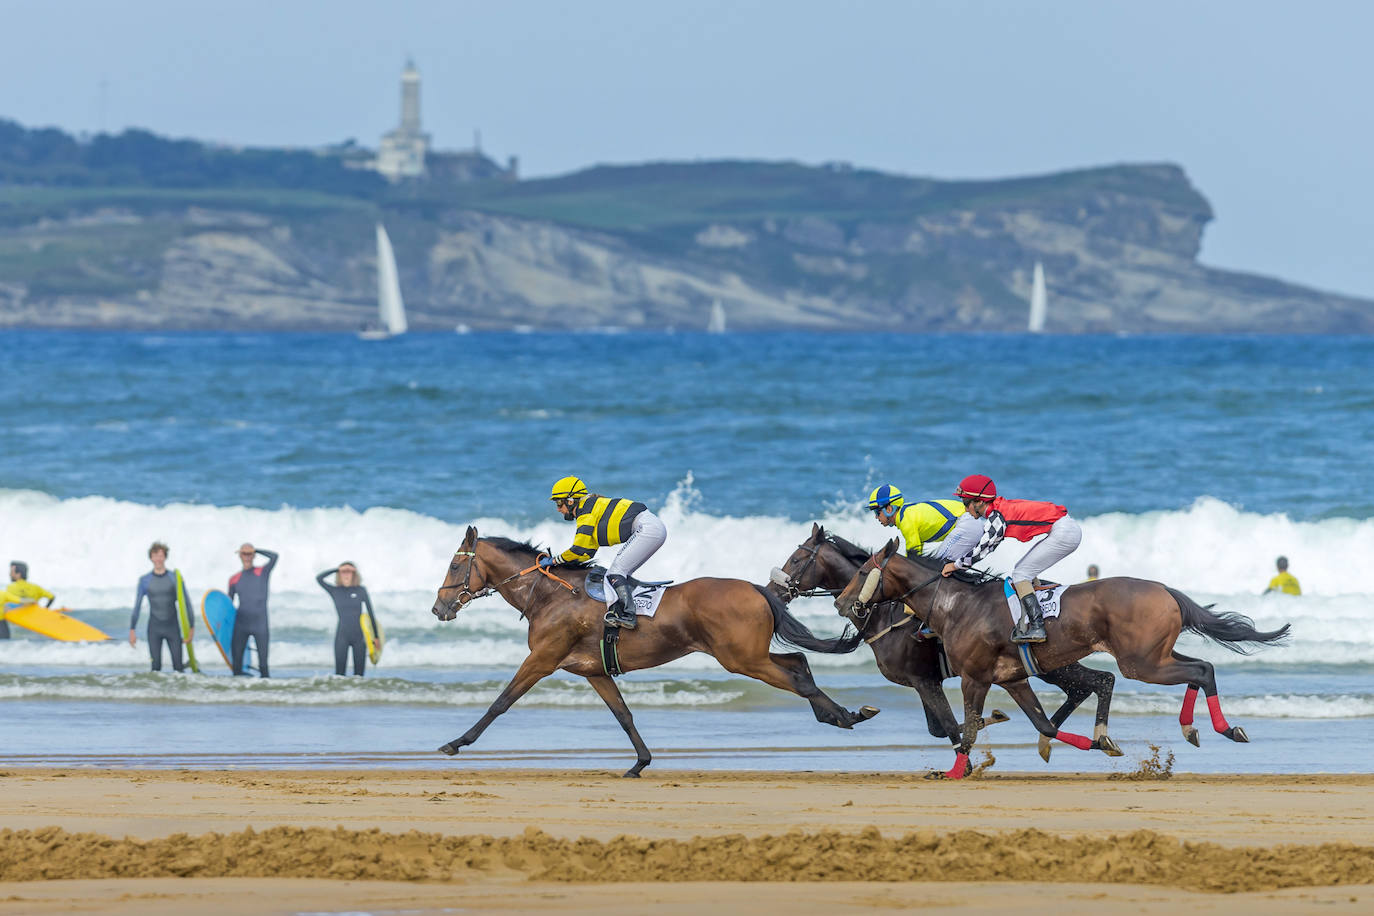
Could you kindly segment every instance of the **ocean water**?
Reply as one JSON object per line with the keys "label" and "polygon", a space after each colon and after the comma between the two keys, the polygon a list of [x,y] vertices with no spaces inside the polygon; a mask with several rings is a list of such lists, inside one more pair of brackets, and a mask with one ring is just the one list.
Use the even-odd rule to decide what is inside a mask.
{"label": "ocean water", "polygon": [[[872,486],[890,481],[918,499],[946,495],[965,473],[990,473],[1006,495],[1060,501],[1084,524],[1083,546],[1049,575],[1076,582],[1090,561],[1112,574],[1156,579],[1270,627],[1293,622],[1291,644],[1243,657],[1188,637],[1181,650],[1216,661],[1224,709],[1253,739],[1237,746],[1205,730],[1200,750],[1183,743],[1176,720],[1183,689],[1118,680],[1111,730],[1129,754],[1119,762],[1061,747],[1047,766],[1034,754],[1035,732],[996,688],[988,701],[1014,714],[984,737],[1002,769],[1129,770],[1152,742],[1176,753],[1175,769],[1200,771],[1369,770],[1374,749],[1374,588],[1366,575],[1373,552],[1374,340],[1363,338],[1163,338],[642,333],[415,335],[379,343],[339,336],[4,332],[9,361],[0,386],[0,555],[29,561],[32,578],[117,641],[66,645],[20,631],[0,646],[0,713],[7,723],[0,764],[138,762],[156,765],[618,766],[630,762],[628,743],[596,695],[579,679],[557,675],[531,692],[455,762],[432,752],[479,717],[526,654],[524,622],[495,596],[441,624],[428,610],[465,525],[560,548],[572,533],[546,500],[552,480],[576,472],[599,491],[645,500],[669,525],[669,541],[643,573],[677,580],[715,574],[763,582],[819,520],[848,538],[877,547],[890,535],[858,507]],[[621,685],[660,766],[912,770],[949,764],[948,743],[927,736],[915,693],[884,681],[866,648],[847,656],[811,656],[818,683],[846,706],[879,705],[885,713],[849,733],[815,723],[804,700],[725,673],[706,655],[626,676]],[[206,637],[197,637],[204,677],[148,673],[146,649],[124,642],[136,582],[153,539],[166,540],[194,595],[225,585],[244,539],[281,552],[272,595],[272,681],[231,678]],[[390,639],[382,663],[360,680],[332,676],[333,609],[313,575],[346,559],[358,563]],[[821,635],[838,634],[842,623],[826,599],[794,603],[798,616]],[[1281,552],[1304,587],[1303,597],[1260,596]],[[987,564],[1005,572],[1025,548],[1007,544]],[[1070,727],[1091,732],[1090,707]]]}

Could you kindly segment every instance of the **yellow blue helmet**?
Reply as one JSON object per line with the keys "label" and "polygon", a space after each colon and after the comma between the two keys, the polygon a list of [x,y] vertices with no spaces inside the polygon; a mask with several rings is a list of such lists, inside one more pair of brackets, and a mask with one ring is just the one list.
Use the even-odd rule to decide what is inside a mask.
{"label": "yellow blue helmet", "polygon": [[587,487],[581,478],[574,476],[567,476],[558,480],[552,487],[550,499],[554,501],[579,498],[587,495]]}
{"label": "yellow blue helmet", "polygon": [[866,505],[866,509],[873,510],[883,509],[890,505],[900,509],[905,502],[899,489],[891,485],[881,485],[873,490]]}

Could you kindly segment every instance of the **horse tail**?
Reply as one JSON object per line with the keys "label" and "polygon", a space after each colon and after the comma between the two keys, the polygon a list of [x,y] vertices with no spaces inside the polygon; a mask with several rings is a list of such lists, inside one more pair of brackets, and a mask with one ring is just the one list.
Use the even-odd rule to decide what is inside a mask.
{"label": "horse tail", "polygon": [[1180,591],[1165,587],[1179,605],[1184,629],[1205,637],[1239,654],[1248,654],[1253,650],[1241,643],[1283,644],[1290,634],[1290,623],[1276,630],[1265,632],[1256,630],[1252,619],[1242,614],[1231,612],[1215,612],[1198,604]]}
{"label": "horse tail", "polygon": [[755,585],[756,590],[767,600],[774,622],[774,636],[779,642],[795,648],[827,654],[846,654],[854,651],[862,642],[862,637],[851,627],[847,627],[841,635],[833,639],[823,639],[816,636],[800,621],[790,614],[785,603],[768,589]]}

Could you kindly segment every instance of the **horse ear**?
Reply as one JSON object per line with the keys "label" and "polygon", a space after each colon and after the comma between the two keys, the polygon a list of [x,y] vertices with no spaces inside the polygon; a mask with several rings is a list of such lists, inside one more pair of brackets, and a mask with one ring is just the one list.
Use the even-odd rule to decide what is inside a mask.
{"label": "horse ear", "polygon": [[823,536],[823,527],[817,522],[813,522],[812,538],[819,538]]}
{"label": "horse ear", "polygon": [[884,558],[889,558],[898,550],[898,538],[892,538],[885,546],[883,552]]}
{"label": "horse ear", "polygon": [[475,526],[469,525],[466,530],[463,542],[461,547],[470,549],[476,541],[478,534],[477,530]]}

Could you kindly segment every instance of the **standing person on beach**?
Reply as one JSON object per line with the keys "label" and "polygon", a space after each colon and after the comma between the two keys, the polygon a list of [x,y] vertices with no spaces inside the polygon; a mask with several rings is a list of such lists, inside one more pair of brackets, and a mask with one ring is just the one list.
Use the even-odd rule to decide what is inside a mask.
{"label": "standing person on beach", "polygon": [[[334,647],[337,676],[346,674],[348,655],[352,651],[354,676],[363,676],[366,668],[367,650],[361,624],[361,616],[365,606],[367,614],[372,614],[373,610],[367,590],[363,585],[355,564],[345,561],[335,568],[323,571],[316,578],[318,583],[330,596],[333,600],[338,618]],[[325,579],[331,575],[335,575],[335,584],[331,585]]]}
{"label": "standing person on beach", "polygon": [[[278,553],[265,549],[256,549],[253,544],[245,542],[237,551],[243,568],[230,578],[227,592],[231,600],[237,597],[237,611],[231,641],[231,665],[235,675],[244,674],[243,663],[249,636],[253,638],[257,652],[259,673],[262,678],[269,677],[268,655],[269,645],[268,605],[269,579],[278,559]],[[254,559],[259,553],[269,561],[262,567],[254,566]]]}
{"label": "standing person on beach", "polygon": [[10,562],[9,573],[10,582],[4,591],[0,591],[0,639],[9,639],[11,635],[8,622],[4,618],[5,612],[12,608],[36,602],[40,599],[46,599],[46,606],[51,607],[55,596],[49,591],[33,583],[27,581],[28,567],[27,562],[15,560]]}
{"label": "standing person on beach", "polygon": [[[139,579],[128,637],[131,647],[137,644],[136,628],[143,602],[147,598],[149,610],[146,637],[151,659],[151,671],[158,672],[162,670],[162,642],[166,643],[174,671],[180,672],[184,670],[182,646],[193,638],[193,621],[188,617],[189,629],[184,639],[181,634],[177,604],[177,575],[165,567],[170,548],[162,542],[154,542],[147,551],[154,568]],[[183,577],[181,581],[182,596],[188,610],[193,606]]]}
{"label": "standing person on beach", "polygon": [[1272,578],[1263,594],[1268,594],[1276,591],[1290,595],[1301,596],[1301,590],[1298,580],[1288,570],[1288,559],[1284,556],[1279,556],[1276,560],[1277,575]]}

